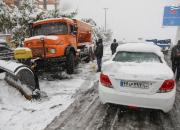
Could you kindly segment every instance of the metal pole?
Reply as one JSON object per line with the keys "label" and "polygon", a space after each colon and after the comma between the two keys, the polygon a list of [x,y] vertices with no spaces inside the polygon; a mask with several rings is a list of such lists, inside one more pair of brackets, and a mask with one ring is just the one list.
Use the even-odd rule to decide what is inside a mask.
{"label": "metal pole", "polygon": [[47,0],[43,0],[43,7],[46,11],[47,7]]}
{"label": "metal pole", "polygon": [[178,26],[176,34],[176,38],[175,41],[176,39],[175,43],[176,45],[179,39],[180,41],[180,26]]}
{"label": "metal pole", "polygon": [[108,8],[104,8],[105,12],[105,33],[106,31],[106,22],[107,24],[106,17]]}
{"label": "metal pole", "polygon": [[58,6],[58,0],[55,0],[55,9],[57,12]]}

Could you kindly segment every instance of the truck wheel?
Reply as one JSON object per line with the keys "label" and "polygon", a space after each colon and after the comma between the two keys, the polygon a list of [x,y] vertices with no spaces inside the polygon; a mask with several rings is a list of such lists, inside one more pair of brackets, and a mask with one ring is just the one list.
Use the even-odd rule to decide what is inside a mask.
{"label": "truck wheel", "polygon": [[88,63],[93,60],[92,48],[89,48],[89,50],[87,58],[85,61],[87,63]]}
{"label": "truck wheel", "polygon": [[67,57],[66,61],[67,71],[68,74],[73,74],[74,70],[75,63],[74,59],[74,55],[73,52],[71,52],[67,55],[66,59]]}
{"label": "truck wheel", "polygon": [[92,48],[90,48],[90,60],[93,61],[95,59],[94,54],[94,52]]}

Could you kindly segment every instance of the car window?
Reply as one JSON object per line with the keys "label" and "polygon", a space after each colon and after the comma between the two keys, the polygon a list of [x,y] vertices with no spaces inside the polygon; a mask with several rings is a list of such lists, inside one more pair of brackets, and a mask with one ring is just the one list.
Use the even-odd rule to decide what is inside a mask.
{"label": "car window", "polygon": [[130,52],[120,51],[119,53],[118,51],[113,59],[113,61],[122,62],[135,62],[139,63],[144,62],[157,62],[161,63],[162,62],[159,56],[154,53],[142,52]]}

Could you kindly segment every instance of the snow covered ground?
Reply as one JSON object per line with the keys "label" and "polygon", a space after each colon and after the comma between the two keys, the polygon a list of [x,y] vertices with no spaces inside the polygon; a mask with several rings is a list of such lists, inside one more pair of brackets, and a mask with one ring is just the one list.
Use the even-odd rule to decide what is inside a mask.
{"label": "snow covered ground", "polygon": [[[24,98],[16,89],[10,86],[3,80],[5,74],[0,74],[0,130],[41,130],[45,128],[52,120],[69,106],[74,100],[77,94],[82,91],[86,90],[92,87],[94,83],[98,80],[99,73],[96,73],[96,61],[86,64],[82,63],[78,66],[76,74],[74,74],[67,79],[60,80],[48,81],[44,79],[40,81],[40,89],[46,93],[48,97],[43,98],[40,100],[35,100],[29,101]],[[110,50],[109,46],[104,48],[104,52],[105,52],[104,56],[103,61],[105,61],[111,57]]]}
{"label": "snow covered ground", "polygon": [[[92,63],[90,63],[83,66],[85,67],[78,70],[84,70],[80,73],[84,73],[82,74],[82,78],[80,74],[76,74],[79,76],[74,75],[69,79],[67,79],[51,81],[40,80],[40,84],[41,90],[47,93],[48,97],[44,98],[40,100],[27,101],[15,88],[13,88],[6,83],[3,79],[4,78],[4,74],[0,74],[0,85],[1,83],[0,92],[0,130],[11,130],[9,129],[18,130],[40,130],[46,127],[46,125],[50,123],[53,119],[68,107],[74,100],[74,96],[76,92],[86,87],[86,89],[92,85],[93,81],[94,80],[88,80],[87,76],[85,76],[91,74],[86,72],[86,69],[91,69],[87,67],[93,66],[92,65]],[[88,85],[83,85],[86,83]]]}
{"label": "snow covered ground", "polygon": [[2,130],[8,130],[12,129],[21,130],[28,130],[43,129],[57,114],[66,109],[66,108],[73,100],[74,99],[70,97],[73,95],[83,82],[83,80],[79,79],[71,79],[73,80],[58,81],[54,81],[50,82],[46,81],[40,81],[40,85],[42,90],[47,93],[48,97],[44,99],[37,101],[36,100],[32,101],[28,101],[23,97],[22,97],[20,93],[16,90],[8,85],[5,81],[1,81],[0,96],[1,101],[0,102],[0,116],[1,114],[0,122],[0,126]]}

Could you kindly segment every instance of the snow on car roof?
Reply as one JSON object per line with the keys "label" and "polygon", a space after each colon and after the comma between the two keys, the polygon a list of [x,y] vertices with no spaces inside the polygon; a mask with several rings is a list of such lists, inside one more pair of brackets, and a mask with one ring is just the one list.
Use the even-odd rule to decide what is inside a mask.
{"label": "snow on car roof", "polygon": [[2,43],[6,42],[4,39],[0,39],[0,43],[1,43],[4,42]]}
{"label": "snow on car roof", "polygon": [[7,47],[3,44],[0,44],[0,47]]}
{"label": "snow on car roof", "polygon": [[121,51],[136,52],[151,52],[155,53],[160,56],[163,56],[163,52],[162,54],[161,49],[159,46],[151,44],[143,43],[128,43],[120,45],[119,45],[117,49],[117,51]]}

